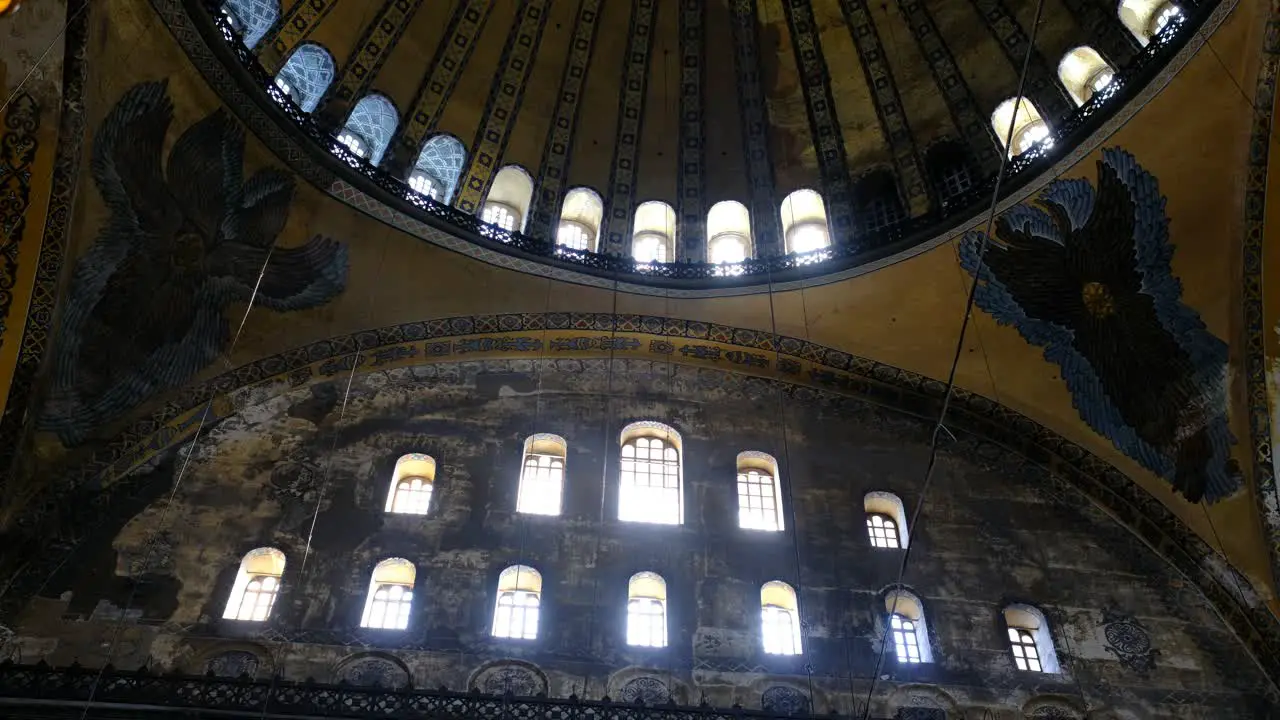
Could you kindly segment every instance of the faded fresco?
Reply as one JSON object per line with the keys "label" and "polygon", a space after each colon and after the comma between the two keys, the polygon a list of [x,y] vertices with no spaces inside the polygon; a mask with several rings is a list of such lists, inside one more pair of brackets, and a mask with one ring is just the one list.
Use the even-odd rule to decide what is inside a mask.
{"label": "faded fresco", "polygon": [[321,235],[298,247],[273,246],[288,217],[294,193],[294,178],[271,167],[243,178],[244,134],[226,111],[219,109],[183,131],[166,156],[162,151],[174,114],[165,81],[136,84],[121,97],[97,130],[91,160],[92,179],[111,214],[75,268],[55,353],[51,391],[39,427],[56,432],[65,444],[78,444],[95,428],[116,419],[158,391],[176,387],[212,362],[230,341],[230,323],[224,312],[230,303],[254,298],[254,305],[281,312],[320,306],[340,294],[345,287],[348,265],[347,247]]}
{"label": "faded fresco", "polygon": [[[1157,181],[1126,151],[1113,148],[1102,151],[1096,186],[1085,179],[1055,180],[1039,195],[1040,205],[1020,204],[1000,217],[982,269],[976,302],[1000,323],[1014,326],[1028,342],[1043,348],[1045,359],[1059,366],[1081,419],[1124,453],[1164,479],[1191,502],[1221,500],[1242,488],[1242,477],[1229,451],[1235,442],[1227,423],[1227,343],[1207,330],[1197,311],[1182,302],[1182,286],[1169,267],[1174,248],[1169,239],[1169,220]],[[971,231],[961,243],[961,262],[970,273],[977,272],[982,234]]]}

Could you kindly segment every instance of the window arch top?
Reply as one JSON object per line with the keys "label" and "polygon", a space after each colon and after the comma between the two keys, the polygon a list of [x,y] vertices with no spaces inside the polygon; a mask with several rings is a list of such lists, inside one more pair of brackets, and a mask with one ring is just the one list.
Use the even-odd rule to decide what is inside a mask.
{"label": "window arch top", "polygon": [[667,588],[665,580],[657,573],[646,571],[631,576],[628,585],[627,621],[627,645],[664,648],[667,644],[666,610]]}
{"label": "window arch top", "polygon": [[[906,548],[909,544],[909,533],[905,508],[900,498],[892,493],[877,491],[865,494],[864,509],[868,518],[868,533],[873,546],[885,548]],[[886,526],[883,520],[891,520],[892,526]],[[879,524],[873,521],[877,517],[883,519]]]}
{"label": "window arch top", "polygon": [[1182,15],[1181,7],[1168,0],[1123,0],[1119,4],[1117,12],[1121,21],[1140,43],[1145,47],[1173,18]]}
{"label": "window arch top", "polygon": [[676,215],[670,205],[660,201],[648,201],[638,206],[635,213],[632,243],[632,253],[635,260],[640,263],[671,262],[675,257]]}
{"label": "window arch top", "polygon": [[1077,104],[1082,105],[1090,99],[1094,94],[1108,85],[1114,78],[1114,70],[1101,56],[1097,51],[1088,46],[1080,46],[1066,53],[1060,62],[1058,68],[1059,78]]}
{"label": "window arch top", "polygon": [[620,431],[620,443],[624,445],[630,441],[642,437],[657,438],[665,441],[678,452],[682,450],[682,438],[679,432],[669,425],[656,421],[645,420],[630,423]]}
{"label": "window arch top", "polygon": [[640,597],[651,598],[664,601],[667,599],[667,585],[663,577],[655,572],[643,571],[635,574],[629,579],[628,588],[628,598],[632,599]]}
{"label": "window arch top", "polygon": [[599,194],[590,188],[576,187],[567,192],[562,204],[557,233],[557,244],[576,250],[596,251],[599,232],[603,217],[603,202]]}
{"label": "window arch top", "polygon": [[788,655],[797,655],[801,653],[801,632],[796,592],[790,585],[781,581],[765,582],[761,589],[761,610],[762,638],[765,652],[769,654]]}
{"label": "window arch top", "polygon": [[316,43],[306,43],[295,49],[277,75],[277,85],[282,81],[287,87],[287,91],[302,110],[307,113],[314,111],[334,78],[335,70],[334,62],[329,52]]}
{"label": "window arch top", "polygon": [[1048,622],[1042,611],[1031,605],[1018,603],[1005,607],[1002,613],[1006,623],[1009,644],[1017,669],[1026,671],[1056,673],[1061,672]]}
{"label": "window arch top", "polygon": [[543,580],[541,574],[533,568],[525,565],[513,565],[503,570],[499,576],[492,634],[496,637],[536,640],[540,615]]}
{"label": "window arch top", "polygon": [[398,459],[393,472],[385,508],[385,512],[426,515],[429,511],[436,471],[436,461],[429,455],[413,453],[405,455]]}
{"label": "window arch top", "polygon": [[512,565],[503,570],[499,575],[498,584],[498,592],[518,590],[541,593],[543,588],[543,578],[537,570],[527,565]]}
{"label": "window arch top", "polygon": [[388,558],[378,563],[371,574],[371,578],[361,622],[361,627],[384,629],[407,629],[416,578],[416,568],[411,562],[403,558]]}
{"label": "window arch top", "polygon": [[280,12],[279,0],[226,0],[222,7],[224,12],[232,16],[233,22],[239,25],[242,33],[242,42],[251,49],[258,44],[276,22]]}
{"label": "window arch top", "polygon": [[563,437],[547,433],[531,435],[524,442],[523,457],[517,499],[517,512],[546,515],[560,515],[562,502],[567,445]]}
{"label": "window arch top", "polygon": [[[437,134],[428,139],[423,145],[415,162],[411,185],[414,177],[424,178],[433,186],[434,198],[443,203],[451,202],[462,170],[466,161],[466,149],[456,137],[446,134]],[[421,181],[419,185],[426,186]]]}
{"label": "window arch top", "polygon": [[284,553],[273,547],[262,547],[250,551],[243,556],[222,617],[227,619],[251,621],[265,621],[269,616],[278,592],[286,561]]}
{"label": "window arch top", "polygon": [[801,189],[793,192],[786,197],[781,206],[781,218],[787,252],[805,253],[826,247],[830,244],[828,221],[822,196],[814,190]]}
{"label": "window arch top", "polygon": [[517,165],[506,165],[496,174],[485,202],[486,207],[492,202],[509,209],[515,215],[512,230],[522,231],[527,218],[533,194],[533,181],[527,171]]}
{"label": "window arch top", "polygon": [[1041,141],[1049,137],[1049,128],[1036,107],[1028,98],[1015,98],[1008,98],[998,106],[991,116],[992,125],[1000,143],[1004,146],[1007,139],[1011,139],[1010,145],[1005,146],[1010,156],[1017,156],[1027,151]]}
{"label": "window arch top", "polygon": [[358,137],[367,147],[366,159],[373,165],[379,164],[398,125],[398,112],[392,102],[383,95],[375,93],[366,96],[359,101],[349,115],[340,135],[352,134]]}
{"label": "window arch top", "polygon": [[721,201],[711,207],[707,215],[707,231],[708,255],[711,262],[716,264],[741,262],[753,253],[753,242],[751,232],[750,213],[744,205],[736,201]]}
{"label": "window arch top", "polygon": [[769,454],[757,451],[740,452],[736,459],[739,526],[745,529],[779,531],[784,529],[779,469],[776,459]]}
{"label": "window arch top", "polygon": [[904,589],[894,589],[885,594],[885,606],[889,619],[891,638],[898,661],[904,663],[924,663],[933,662],[922,604],[917,596]]}
{"label": "window arch top", "polygon": [[619,473],[619,519],[625,521],[671,524],[683,523],[683,505],[679,433],[662,423],[643,421],[630,424],[621,431],[620,440],[622,444]]}

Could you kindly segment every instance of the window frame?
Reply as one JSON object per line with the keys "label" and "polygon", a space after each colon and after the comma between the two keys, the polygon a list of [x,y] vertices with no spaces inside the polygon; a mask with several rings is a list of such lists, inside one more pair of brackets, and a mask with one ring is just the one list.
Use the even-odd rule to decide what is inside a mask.
{"label": "window frame", "polygon": [[[412,615],[413,586],[394,582],[373,583],[370,593],[369,599],[361,620],[360,628],[374,630],[406,630]],[[395,625],[385,624],[391,609],[395,609]],[[379,612],[379,604],[382,624],[371,624],[375,613]],[[386,597],[394,594],[396,590],[401,591],[394,598]],[[383,593],[387,593],[382,598],[378,596]]]}
{"label": "window frame", "polygon": [[368,140],[356,132],[345,127],[342,127],[335,136],[336,141],[344,147],[348,151],[357,157],[368,162],[371,154],[371,145]]}
{"label": "window frame", "polygon": [[[494,201],[489,201],[484,204],[481,213],[481,220],[486,223],[510,232],[519,232],[522,219],[517,209],[505,203]],[[510,227],[501,221],[508,220]]]}
{"label": "window frame", "polygon": [[[901,613],[893,612],[889,619],[895,653],[895,657],[899,663],[916,665],[925,663],[921,639],[922,623]],[[913,649],[916,657],[911,657]]]}
{"label": "window frame", "polygon": [[496,599],[493,619],[490,631],[491,636],[495,638],[514,640],[537,640],[540,627],[542,610],[541,592],[518,588],[498,591]]}
{"label": "window frame", "polygon": [[[623,438],[619,452],[618,487],[618,520],[622,522],[683,526],[684,510],[681,451],[678,439],[647,433]],[[653,453],[653,443],[661,443],[660,458],[638,458],[642,441],[647,456]],[[644,512],[635,510],[659,502],[665,506],[661,512]],[[638,482],[642,476],[649,481],[642,485]],[[642,462],[645,468],[643,474],[638,471]],[[675,501],[675,508],[669,507],[671,500]],[[656,477],[662,484],[653,484]],[[673,479],[674,487],[666,484]],[[674,458],[668,458],[668,453],[674,453]]]}
{"label": "window frame", "polygon": [[[733,488],[737,504],[737,525],[740,530],[769,533],[784,532],[787,528],[781,474],[776,458],[764,452],[749,450],[738,454],[735,461],[736,471]],[[758,507],[752,507],[753,501],[757,501]],[[761,491],[756,493],[751,492],[757,488]],[[772,502],[772,508],[765,507]]]}
{"label": "window frame", "polygon": [[[557,226],[555,245],[559,248],[572,252],[593,252],[594,235],[590,228],[584,224],[575,220],[561,219]],[[563,232],[567,229],[572,229],[579,233],[583,247],[578,247],[574,244],[562,242]]]}
{"label": "window frame", "polygon": [[[902,539],[896,519],[884,512],[867,512],[866,517],[866,522],[869,540],[873,548],[880,549],[903,549]],[[887,536],[888,532],[892,532],[892,544],[882,544],[880,540],[887,542],[889,538],[877,538],[877,532]],[[877,520],[881,521],[879,526],[875,525]]]}
{"label": "window frame", "polygon": [[[283,574],[287,565],[287,558],[277,547],[265,546],[250,550],[243,555],[237,565],[233,582],[228,592],[221,619],[236,622],[265,622],[269,620],[279,597],[283,583]],[[261,583],[268,579],[274,580],[268,592],[250,587],[255,583]],[[262,597],[268,597],[262,617],[255,617]],[[246,601],[250,593],[254,593],[254,600],[245,618]]]}

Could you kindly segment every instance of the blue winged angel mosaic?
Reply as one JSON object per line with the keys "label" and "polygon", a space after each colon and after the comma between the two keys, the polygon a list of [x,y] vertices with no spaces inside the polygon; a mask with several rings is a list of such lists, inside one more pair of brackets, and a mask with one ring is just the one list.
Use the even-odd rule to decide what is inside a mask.
{"label": "blue winged angel mosaic", "polygon": [[[1095,185],[1084,179],[1054,180],[1039,196],[1039,205],[1020,204],[1001,215],[983,261],[976,303],[1001,324],[1014,326],[1027,342],[1043,348],[1045,359],[1059,366],[1080,418],[1124,453],[1164,479],[1190,501],[1215,501],[1233,494],[1243,485],[1238,466],[1229,456],[1235,440],[1228,427],[1228,344],[1209,332],[1197,312],[1182,302],[1182,283],[1172,275],[1169,221],[1157,182],[1126,150],[1103,149]],[[961,263],[970,274],[978,272],[982,233],[969,232],[960,243]]]}

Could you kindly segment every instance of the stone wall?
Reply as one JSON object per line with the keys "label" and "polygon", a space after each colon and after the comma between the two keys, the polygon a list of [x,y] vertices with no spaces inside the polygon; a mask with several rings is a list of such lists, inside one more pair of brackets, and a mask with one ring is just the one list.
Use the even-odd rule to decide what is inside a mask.
{"label": "stone wall", "polygon": [[[727,372],[642,361],[544,360],[429,364],[357,375],[345,399],[346,376],[252,403],[190,445],[137,471],[132,503],[50,581],[25,612],[6,652],[24,662],[104,664],[294,678],[595,698],[801,708],[852,714],[870,697],[873,714],[889,716],[904,707],[934,708],[956,717],[1266,718],[1268,684],[1241,645],[1193,587],[1125,529],[1049,473],[1007,473],[1006,452],[967,436],[944,438],[901,581],[922,599],[935,663],[899,665],[890,647],[879,667],[885,592],[897,583],[905,551],[872,549],[866,535],[861,499],[870,491],[892,491],[912,510],[923,491],[930,422],[855,400]],[[663,421],[682,433],[685,513],[681,527],[617,522],[618,432],[627,422],[646,419]],[[557,433],[568,441],[565,505],[558,518],[514,514],[523,440],[535,432]],[[740,530],[736,525],[735,457],[743,450],[767,451],[780,461],[786,530],[779,533]],[[265,625],[220,619],[242,554],[268,544],[287,554],[282,593]],[[542,620],[535,642],[490,638],[497,573],[516,562],[531,565],[544,575]],[[409,558],[418,568],[413,613],[405,632],[358,628],[370,572],[379,559]],[[667,580],[669,648],[630,648],[623,637],[627,578],[642,570],[656,571]],[[1034,604],[1049,618],[1062,673],[1017,672],[1005,642],[1001,608],[1015,602]],[[759,587],[778,578],[798,589],[805,645],[800,657],[769,656],[760,650]],[[430,453],[439,463],[429,516],[388,515],[383,510],[395,460],[407,452]]]}

